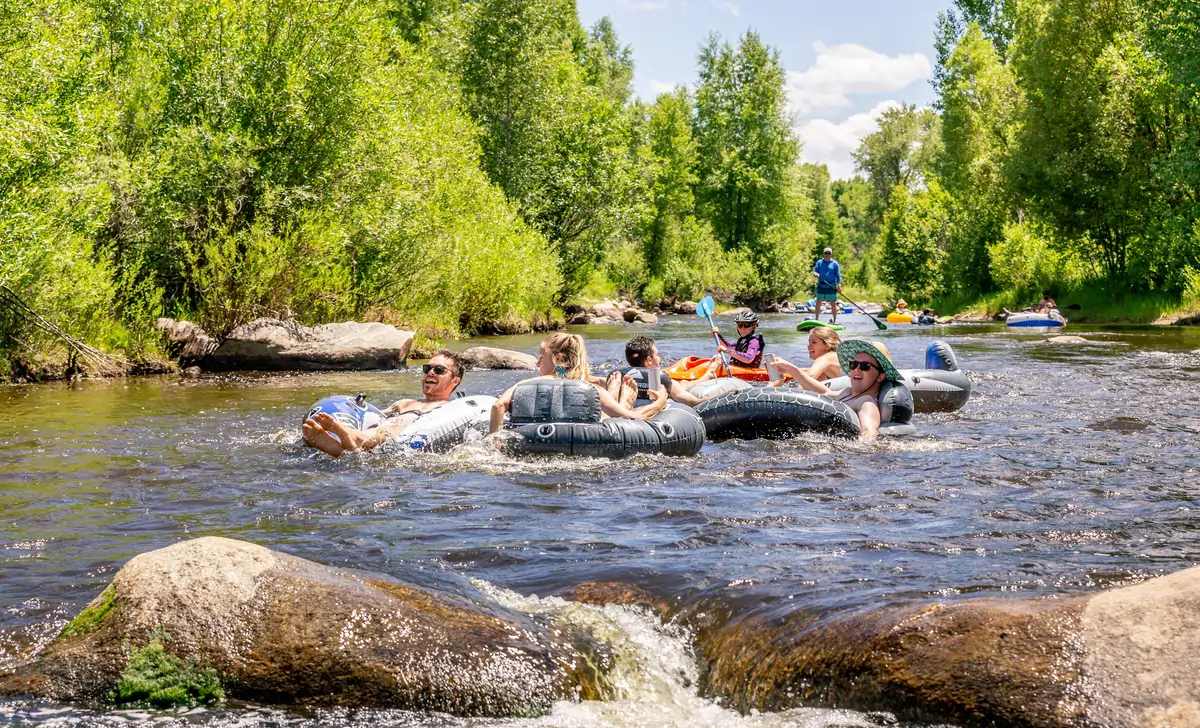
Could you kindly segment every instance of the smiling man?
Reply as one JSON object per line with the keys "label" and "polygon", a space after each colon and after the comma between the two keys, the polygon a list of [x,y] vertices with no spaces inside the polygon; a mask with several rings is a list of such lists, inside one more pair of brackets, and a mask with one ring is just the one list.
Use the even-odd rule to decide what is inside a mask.
{"label": "smiling man", "polygon": [[422,416],[448,403],[463,377],[464,369],[456,354],[448,350],[438,350],[423,367],[422,387],[423,399],[404,399],[396,401],[381,411],[387,418],[379,425],[364,431],[345,425],[327,413],[320,413],[304,422],[302,430],[305,443],[337,458],[345,452],[369,451],[401,432]]}

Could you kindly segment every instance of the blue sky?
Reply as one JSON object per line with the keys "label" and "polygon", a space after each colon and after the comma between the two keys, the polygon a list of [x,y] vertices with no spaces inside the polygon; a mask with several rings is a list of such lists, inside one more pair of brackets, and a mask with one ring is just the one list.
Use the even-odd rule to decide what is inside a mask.
{"label": "blue sky", "polygon": [[804,144],[804,159],[828,164],[833,178],[852,176],[854,167],[850,155],[861,137],[877,129],[876,117],[887,107],[901,102],[928,105],[935,98],[929,80],[932,74],[934,29],[938,12],[950,6],[950,0],[824,0],[576,0],[583,23],[589,26],[602,16],[611,17],[622,43],[632,46],[636,64],[634,88],[643,99],[653,99],[658,93],[679,83],[694,88],[697,50],[712,31],[731,41],[752,27],[767,43],[779,49],[788,80],[790,106]]}

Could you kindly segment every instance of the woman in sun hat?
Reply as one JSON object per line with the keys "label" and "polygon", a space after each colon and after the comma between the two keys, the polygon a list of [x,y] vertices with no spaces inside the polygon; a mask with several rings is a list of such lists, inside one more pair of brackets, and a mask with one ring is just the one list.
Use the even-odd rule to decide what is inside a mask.
{"label": "woman in sun hat", "polygon": [[842,369],[849,374],[850,387],[835,391],[828,390],[819,382],[801,370],[796,377],[797,384],[804,389],[829,396],[846,404],[858,414],[860,425],[860,439],[869,440],[877,435],[881,418],[878,402],[880,389],[886,381],[902,382],[903,378],[893,364],[886,345],[879,341],[856,339],[841,341],[837,350],[838,359]]}

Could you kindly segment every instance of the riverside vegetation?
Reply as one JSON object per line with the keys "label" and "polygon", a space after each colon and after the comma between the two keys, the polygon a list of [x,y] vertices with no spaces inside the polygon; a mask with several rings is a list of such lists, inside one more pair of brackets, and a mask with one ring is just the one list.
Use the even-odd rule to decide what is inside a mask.
{"label": "riverside vegetation", "polygon": [[820,247],[833,247],[856,291],[889,287],[908,298],[951,306],[1013,300],[1050,285],[1060,297],[1100,285],[1108,302],[1130,295],[1158,310],[1200,300],[1200,235],[1197,230],[1200,18],[1188,2],[959,0],[942,18],[937,43],[937,109],[890,109],[855,154],[862,177],[831,181],[825,167],[800,163],[801,141],[792,128],[779,54],[751,31],[732,43],[713,36],[698,52],[698,82],[644,102],[631,94],[633,57],[606,19],[585,30],[572,0],[317,0],[313,2],[14,0],[0,8],[0,339],[0,376],[36,376],[75,351],[31,317],[30,309],[75,338],[134,363],[159,356],[158,315],[194,320],[217,338],[258,315],[294,316],[307,324],[351,318],[399,323],[432,338],[558,325],[558,306],[588,293],[622,293],[652,303],[714,295],[728,302],[763,304],[808,290],[808,269]]}

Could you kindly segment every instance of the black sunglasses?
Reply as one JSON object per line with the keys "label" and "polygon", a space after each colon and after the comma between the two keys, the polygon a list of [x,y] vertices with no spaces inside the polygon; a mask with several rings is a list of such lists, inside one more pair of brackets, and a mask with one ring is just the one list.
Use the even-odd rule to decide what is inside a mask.
{"label": "black sunglasses", "polygon": [[750,328],[756,325],[755,323],[738,322],[736,325],[739,328]]}
{"label": "black sunglasses", "polygon": [[867,372],[874,368],[882,370],[878,365],[870,362],[860,361],[851,361],[848,367],[849,371],[853,371],[856,369],[860,369],[865,372]]}
{"label": "black sunglasses", "polygon": [[438,376],[442,376],[451,371],[450,368],[443,365],[438,365],[426,364],[422,366],[422,374],[428,374],[431,370]]}

